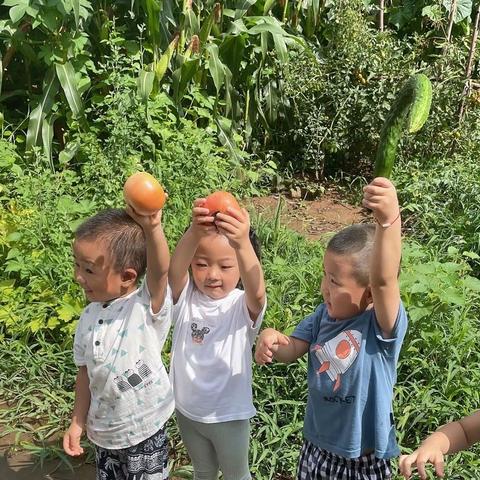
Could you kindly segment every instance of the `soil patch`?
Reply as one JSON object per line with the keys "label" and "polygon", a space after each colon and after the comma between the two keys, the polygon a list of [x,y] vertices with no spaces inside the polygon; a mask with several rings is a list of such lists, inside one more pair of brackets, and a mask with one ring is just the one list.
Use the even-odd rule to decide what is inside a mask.
{"label": "soil patch", "polygon": [[255,211],[269,219],[274,218],[280,203],[280,223],[289,228],[312,240],[317,240],[323,238],[330,233],[335,232],[352,224],[364,222],[368,219],[368,214],[362,207],[351,205],[342,200],[340,196],[333,192],[329,192],[319,199],[311,200],[306,200],[276,195],[272,195],[265,197],[257,197],[249,199],[247,206],[251,206]]}

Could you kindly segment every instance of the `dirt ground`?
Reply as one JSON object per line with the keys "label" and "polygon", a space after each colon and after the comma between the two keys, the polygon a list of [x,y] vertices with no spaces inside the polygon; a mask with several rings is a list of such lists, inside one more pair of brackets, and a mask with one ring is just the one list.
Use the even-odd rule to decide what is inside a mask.
{"label": "dirt ground", "polygon": [[[254,198],[247,203],[248,209],[256,211],[267,218],[273,218],[281,201],[280,220],[281,224],[298,232],[312,240],[320,239],[324,235],[338,230],[354,223],[360,222],[366,218],[364,210],[360,207],[350,205],[342,201],[339,195],[330,192],[317,200],[307,200],[297,199],[276,195]],[[15,440],[13,435],[8,435],[0,438],[0,480],[95,480],[95,470],[93,465],[86,464],[80,459],[73,462],[75,468],[73,472],[64,465],[58,461],[47,461],[41,467],[28,452],[18,450],[13,447]]]}
{"label": "dirt ground", "polygon": [[330,192],[316,200],[305,200],[277,195],[249,199],[247,206],[267,218],[273,218],[280,202],[280,223],[312,240],[320,239],[326,234],[337,231],[345,227],[365,220],[369,216],[362,207],[350,205],[341,199],[340,195]]}

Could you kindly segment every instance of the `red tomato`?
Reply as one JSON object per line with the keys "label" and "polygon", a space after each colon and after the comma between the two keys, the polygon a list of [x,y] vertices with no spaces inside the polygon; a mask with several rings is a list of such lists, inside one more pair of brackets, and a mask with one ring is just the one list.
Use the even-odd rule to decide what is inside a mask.
{"label": "red tomato", "polygon": [[241,210],[240,206],[234,196],[228,192],[224,191],[218,191],[209,195],[206,199],[205,207],[209,209],[209,214],[214,215],[219,212],[223,213],[227,213],[227,209],[230,207],[236,210]]}
{"label": "red tomato", "polygon": [[131,206],[139,215],[151,215],[156,211],[162,209],[166,201],[166,197],[163,188],[153,176],[145,172],[137,172],[129,177],[125,183],[123,188],[124,198],[127,204]]}

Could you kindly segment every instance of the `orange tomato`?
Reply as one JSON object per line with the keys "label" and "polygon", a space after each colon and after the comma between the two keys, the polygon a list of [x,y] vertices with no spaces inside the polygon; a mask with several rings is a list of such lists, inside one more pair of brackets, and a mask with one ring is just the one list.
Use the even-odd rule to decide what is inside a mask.
{"label": "orange tomato", "polygon": [[206,199],[205,207],[209,209],[209,214],[214,215],[219,212],[223,213],[227,213],[227,209],[230,207],[236,210],[241,210],[240,206],[234,196],[228,192],[224,191],[218,191],[209,195]]}
{"label": "orange tomato", "polygon": [[163,208],[166,198],[163,188],[153,176],[145,172],[137,172],[128,178],[124,185],[123,191],[125,202],[133,208],[139,215],[150,215]]}

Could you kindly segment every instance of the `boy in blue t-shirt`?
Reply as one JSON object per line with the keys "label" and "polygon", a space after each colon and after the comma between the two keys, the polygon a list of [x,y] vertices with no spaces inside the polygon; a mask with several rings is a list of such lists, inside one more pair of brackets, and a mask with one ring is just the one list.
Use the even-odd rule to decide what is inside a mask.
{"label": "boy in blue t-shirt", "polygon": [[407,326],[407,317],[400,299],[398,276],[401,254],[401,229],[400,212],[395,188],[389,179],[378,177],[364,188],[363,205],[373,211],[377,225],[360,224],[349,227],[336,234],[328,243],[324,258],[324,274],[321,285],[324,302],[298,325],[291,335],[287,336],[271,328],[265,329],[259,337],[255,357],[258,364],[270,363],[273,359],[283,362],[292,362],[308,352],[308,398],[304,424],[304,440],[297,473],[298,480],[320,480],[391,479],[390,459],[398,454],[392,410],[393,386],[396,380],[396,365]]}

